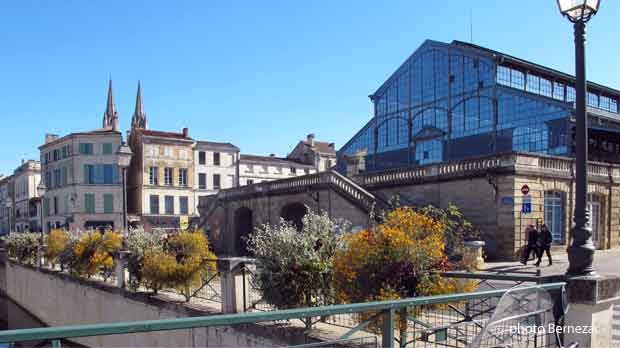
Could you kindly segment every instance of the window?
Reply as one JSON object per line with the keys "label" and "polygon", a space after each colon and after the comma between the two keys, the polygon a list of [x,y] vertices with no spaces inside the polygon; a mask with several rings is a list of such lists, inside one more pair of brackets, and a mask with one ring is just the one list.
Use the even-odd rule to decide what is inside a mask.
{"label": "window", "polygon": [[213,174],[213,188],[216,189],[220,189],[220,174]]}
{"label": "window", "polygon": [[93,144],[91,143],[80,143],[79,146],[79,153],[82,154],[93,154]]}
{"label": "window", "polygon": [[215,166],[219,166],[220,164],[220,153],[218,152],[214,152],[213,155],[213,163]]}
{"label": "window", "polygon": [[157,215],[160,213],[159,210],[159,196],[157,195],[150,195],[149,199],[150,205],[150,214]]}
{"label": "window", "polygon": [[595,95],[597,94],[591,92],[587,92],[587,105],[593,107],[599,107],[599,104],[598,95]]}
{"label": "window", "polygon": [[291,167],[290,170],[291,174],[296,174],[296,168],[295,167]]}
{"label": "window", "polygon": [[53,199],[54,215],[58,215],[59,213],[58,197],[54,196]]}
{"label": "window", "polygon": [[165,214],[172,215],[174,214],[174,196],[165,196]]}
{"label": "window", "polygon": [[87,163],[84,167],[84,184],[114,184],[118,182],[118,166],[111,164],[89,165]]}
{"label": "window", "polygon": [[310,171],[308,171],[310,170],[306,168],[305,170],[304,168],[304,174],[308,175]]}
{"label": "window", "polygon": [[187,159],[188,157],[188,153],[186,149],[183,149],[179,150],[179,158],[182,159]]}
{"label": "window", "polygon": [[105,193],[103,196],[104,200],[104,213],[109,214],[113,213],[114,211],[114,199],[113,194],[109,193]]}
{"label": "window", "polygon": [[105,143],[103,144],[102,145],[102,154],[112,154],[113,152],[113,150],[112,143]]}
{"label": "window", "polygon": [[150,167],[149,170],[149,184],[152,185],[159,185],[158,176],[158,167]]}
{"label": "window", "polygon": [[187,169],[185,168],[180,168],[179,171],[179,178],[178,176],[179,182],[179,186],[183,187],[187,186]]}
{"label": "window", "polygon": [[95,194],[93,193],[86,193],[85,196],[85,212],[90,214],[94,214],[95,212]]}
{"label": "window", "polygon": [[44,198],[43,201],[43,215],[47,217],[47,216],[51,216],[50,215],[49,198]]}
{"label": "window", "polygon": [[188,197],[184,196],[181,196],[180,198],[179,196],[180,214],[185,215],[189,214],[188,213]]}
{"label": "window", "polygon": [[61,187],[62,185],[61,170],[59,169],[55,169],[54,172],[54,187]]}
{"label": "window", "polygon": [[62,167],[61,170],[61,182],[62,186],[66,186],[68,184],[67,167]]}
{"label": "window", "polygon": [[247,179],[247,185],[252,185],[254,183],[252,179]]}
{"label": "window", "polygon": [[58,161],[60,158],[60,150],[56,149],[57,150],[53,150],[53,159],[54,161]]}
{"label": "window", "polygon": [[62,158],[66,158],[68,155],[68,146],[66,145],[62,147],[62,149],[61,154]]}
{"label": "window", "polygon": [[206,163],[206,152],[202,151],[200,151],[199,154],[199,164],[201,165],[205,165]]}
{"label": "window", "polygon": [[165,147],[164,150],[164,156],[167,157],[172,158],[173,156],[173,149],[170,147]]}
{"label": "window", "polygon": [[165,178],[164,184],[167,186],[172,186],[173,184],[173,168],[165,168],[164,171],[164,180]]}
{"label": "window", "polygon": [[545,217],[544,222],[552,233],[553,242],[558,243],[563,243],[564,239],[564,201],[563,192],[557,191],[545,191],[544,196],[544,211]]}
{"label": "window", "polygon": [[206,189],[207,187],[206,178],[206,174],[202,173],[199,173],[198,180],[199,178],[199,189]]}

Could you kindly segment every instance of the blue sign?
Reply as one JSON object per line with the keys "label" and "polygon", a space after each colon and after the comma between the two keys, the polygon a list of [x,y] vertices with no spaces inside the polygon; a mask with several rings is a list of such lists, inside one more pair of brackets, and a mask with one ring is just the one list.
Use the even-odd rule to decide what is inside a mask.
{"label": "blue sign", "polygon": [[511,196],[505,196],[501,198],[501,203],[504,205],[513,205],[514,203],[514,198]]}
{"label": "blue sign", "polygon": [[532,208],[531,197],[528,196],[524,196],[523,198],[521,212],[524,214],[528,214],[532,212]]}

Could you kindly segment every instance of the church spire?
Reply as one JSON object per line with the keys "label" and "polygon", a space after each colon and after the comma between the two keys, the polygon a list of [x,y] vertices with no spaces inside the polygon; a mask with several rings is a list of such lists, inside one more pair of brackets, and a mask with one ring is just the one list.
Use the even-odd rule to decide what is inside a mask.
{"label": "church spire", "polygon": [[112,81],[110,78],[109,84],[106,109],[104,114],[103,123],[103,128],[118,131],[118,113],[114,101],[113,94]]}
{"label": "church spire", "polygon": [[141,87],[141,83],[142,82],[138,81],[138,88],[137,92],[135,109],[134,114],[132,120],[132,128],[140,128],[147,129],[147,122],[146,115],[143,109],[142,96]]}

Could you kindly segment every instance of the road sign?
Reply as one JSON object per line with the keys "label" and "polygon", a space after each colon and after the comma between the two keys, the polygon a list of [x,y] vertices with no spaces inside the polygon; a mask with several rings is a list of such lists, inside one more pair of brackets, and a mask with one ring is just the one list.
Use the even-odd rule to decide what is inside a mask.
{"label": "road sign", "polygon": [[524,184],[521,189],[522,194],[524,195],[528,195],[530,190],[528,185],[526,184]]}
{"label": "road sign", "polygon": [[532,212],[532,208],[531,197],[527,196],[524,196],[523,199],[522,203],[522,207],[521,212],[524,214],[528,214]]}

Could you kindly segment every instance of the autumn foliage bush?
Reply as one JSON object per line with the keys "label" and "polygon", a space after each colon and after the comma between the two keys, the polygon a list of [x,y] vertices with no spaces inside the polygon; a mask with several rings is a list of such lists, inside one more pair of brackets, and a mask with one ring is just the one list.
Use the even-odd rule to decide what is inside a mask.
{"label": "autumn foliage bush", "polygon": [[161,248],[151,248],[146,250],[142,263],[142,276],[145,286],[156,292],[166,287],[171,287],[180,291],[188,302],[192,294],[192,290],[199,287],[203,279],[216,271],[214,261],[217,256],[210,250],[207,237],[200,231],[193,232],[182,232],[168,236],[164,240]]}
{"label": "autumn foliage bush", "polygon": [[113,270],[114,262],[114,255],[120,250],[122,242],[122,237],[120,233],[112,231],[107,231],[102,234],[98,231],[88,231],[82,235],[73,248],[75,256],[75,262],[73,266],[73,271],[79,275],[85,275],[89,277],[100,272],[106,279],[110,276]]}
{"label": "autumn foliage bush", "polygon": [[47,236],[46,248],[44,254],[45,257],[52,265],[60,261],[59,260],[61,255],[67,246],[69,239],[69,234],[65,230],[59,229],[53,229]]}
{"label": "autumn foliage bush", "polygon": [[334,260],[334,283],[339,301],[351,303],[453,293],[473,290],[474,283],[441,277],[432,271],[446,271],[452,268],[445,251],[446,227],[442,221],[420,211],[407,207],[399,207],[387,214],[381,224],[369,229],[346,235],[344,239],[344,247],[335,253]]}

